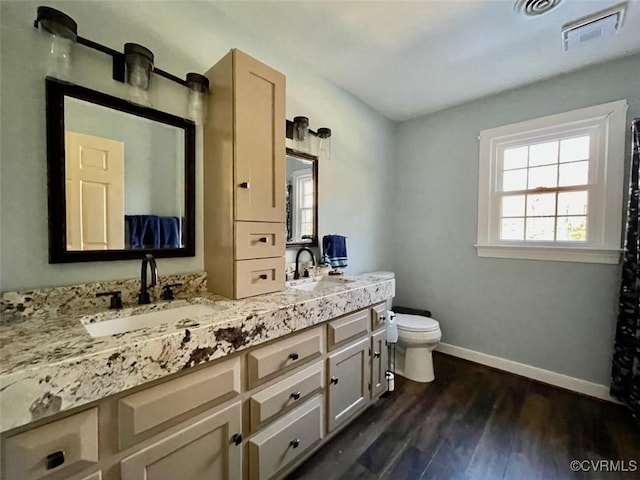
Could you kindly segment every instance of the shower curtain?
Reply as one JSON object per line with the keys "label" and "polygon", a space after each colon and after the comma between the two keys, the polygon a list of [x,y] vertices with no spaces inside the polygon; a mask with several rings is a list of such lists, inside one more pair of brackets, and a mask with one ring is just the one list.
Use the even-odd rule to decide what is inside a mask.
{"label": "shower curtain", "polygon": [[629,180],[630,184],[626,231],[625,250],[621,283],[617,325],[613,360],[611,394],[630,408],[635,418],[640,422],[640,269],[639,218],[640,196],[639,188],[640,166],[640,119],[635,119],[632,123],[632,156],[630,176]]}

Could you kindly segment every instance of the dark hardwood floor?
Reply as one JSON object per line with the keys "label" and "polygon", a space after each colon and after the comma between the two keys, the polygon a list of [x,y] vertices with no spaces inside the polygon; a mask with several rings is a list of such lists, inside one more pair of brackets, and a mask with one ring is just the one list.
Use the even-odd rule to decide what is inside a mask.
{"label": "dark hardwood floor", "polygon": [[[590,398],[442,354],[435,353],[434,358],[436,380],[429,384],[420,384],[397,377],[395,393],[379,400],[350,425],[287,478],[290,480],[380,479],[401,480],[440,479],[534,480],[567,479],[640,479],[640,428],[623,406]],[[571,472],[570,462],[575,459],[624,461],[616,466],[632,470],[635,461],[636,471]]]}

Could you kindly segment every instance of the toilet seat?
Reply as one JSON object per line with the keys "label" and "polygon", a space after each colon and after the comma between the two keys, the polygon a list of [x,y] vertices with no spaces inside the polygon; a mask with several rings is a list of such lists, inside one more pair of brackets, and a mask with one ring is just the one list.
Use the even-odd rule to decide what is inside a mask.
{"label": "toilet seat", "polygon": [[395,320],[398,328],[400,330],[408,332],[433,332],[439,330],[439,323],[435,319],[418,315],[404,314],[396,314]]}

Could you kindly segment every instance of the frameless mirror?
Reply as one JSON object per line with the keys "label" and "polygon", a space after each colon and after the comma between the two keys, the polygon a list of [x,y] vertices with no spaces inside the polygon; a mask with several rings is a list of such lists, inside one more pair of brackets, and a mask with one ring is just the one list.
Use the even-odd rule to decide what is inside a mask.
{"label": "frameless mirror", "polygon": [[317,157],[315,156],[287,149],[286,162],[286,206],[287,246],[295,246],[299,245],[310,246],[317,246],[317,184],[318,178]]}
{"label": "frameless mirror", "polygon": [[195,129],[192,122],[166,113],[132,104],[124,100],[78,86],[47,78],[47,108],[50,263],[138,258],[147,253],[160,257],[194,256],[195,252],[195,201],[194,188],[195,166]]}

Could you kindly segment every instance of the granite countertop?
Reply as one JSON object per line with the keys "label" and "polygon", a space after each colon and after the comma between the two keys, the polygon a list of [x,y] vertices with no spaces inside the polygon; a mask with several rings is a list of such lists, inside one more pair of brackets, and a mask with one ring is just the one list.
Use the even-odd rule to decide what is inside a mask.
{"label": "granite countertop", "polygon": [[[145,306],[131,307],[116,311],[107,310],[103,303],[80,311],[53,311],[40,315],[27,316],[0,324],[0,433],[42,418],[89,403],[163,377],[294,332],[395,296],[395,281],[371,275],[348,277],[352,281],[313,292],[289,288],[283,291],[241,300],[231,300],[202,291]],[[94,338],[85,330],[83,323],[94,322],[131,314],[175,307],[191,304],[208,304],[214,313],[111,336]]]}

